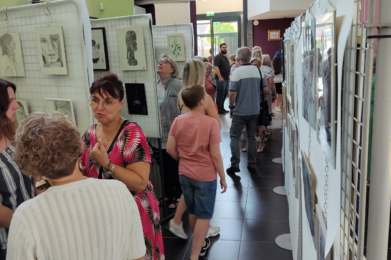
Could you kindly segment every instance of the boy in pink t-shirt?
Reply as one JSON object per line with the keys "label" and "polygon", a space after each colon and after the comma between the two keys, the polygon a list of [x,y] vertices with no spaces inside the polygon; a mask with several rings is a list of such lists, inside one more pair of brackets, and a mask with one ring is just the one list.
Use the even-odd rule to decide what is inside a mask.
{"label": "boy in pink t-shirt", "polygon": [[181,91],[182,99],[186,106],[191,109],[191,112],[180,116],[176,118],[171,127],[167,144],[167,151],[174,159],[179,161],[179,167],[180,181],[186,204],[188,210],[190,215],[189,219],[191,228],[194,234],[191,260],[198,259],[199,255],[204,255],[206,250],[210,246],[210,241],[206,237],[208,230],[211,217],[212,218],[215,204],[217,184],[217,173],[219,174],[222,193],[226,191],[227,187],[220,149],[221,138],[219,125],[216,120],[205,115],[205,109],[207,106],[207,101],[204,87],[197,85],[187,87]]}

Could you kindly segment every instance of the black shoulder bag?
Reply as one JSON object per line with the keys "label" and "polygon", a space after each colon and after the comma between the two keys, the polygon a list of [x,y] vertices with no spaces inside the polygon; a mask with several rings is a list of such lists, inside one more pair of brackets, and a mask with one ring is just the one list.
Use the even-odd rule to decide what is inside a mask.
{"label": "black shoulder bag", "polygon": [[263,125],[267,126],[268,124],[268,105],[266,100],[265,97],[263,87],[264,89],[263,82],[263,78],[260,70],[259,69],[260,77],[260,85],[261,97],[262,97],[260,105],[260,113],[258,123],[258,125]]}

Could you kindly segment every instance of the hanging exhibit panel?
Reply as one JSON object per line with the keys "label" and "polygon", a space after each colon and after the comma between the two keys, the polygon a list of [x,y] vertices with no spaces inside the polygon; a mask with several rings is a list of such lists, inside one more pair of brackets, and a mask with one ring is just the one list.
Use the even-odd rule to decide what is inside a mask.
{"label": "hanging exhibit panel", "polygon": [[109,62],[108,51],[107,47],[106,32],[105,28],[92,28],[91,30],[92,44],[92,53],[93,69],[96,70],[100,70],[107,71],[110,69]]}
{"label": "hanging exhibit panel", "polygon": [[63,31],[62,27],[40,27],[35,29],[37,46],[38,52],[38,56],[40,64],[41,72],[42,74],[55,75],[68,75],[66,56],[64,38]]}
{"label": "hanging exhibit panel", "polygon": [[24,77],[25,75],[24,63],[23,59],[22,50],[19,33],[12,33],[8,32],[0,35],[0,49],[1,53],[0,60],[0,77]]}
{"label": "hanging exhibit panel", "polygon": [[302,62],[302,94],[303,92],[302,99],[303,104],[302,107],[302,114],[304,118],[310,125],[315,131],[316,127],[316,103],[315,96],[316,98],[315,87],[316,87],[315,80],[316,61],[315,48],[315,30],[316,20],[314,19],[303,22],[303,43],[302,53],[303,57]]}
{"label": "hanging exhibit panel", "polygon": [[144,42],[143,31],[142,27],[129,27],[127,28],[121,28],[116,30],[117,36],[117,41],[119,54],[121,65],[122,70],[126,71],[131,70],[137,71],[138,70],[146,70],[146,63]]}
{"label": "hanging exhibit panel", "polygon": [[317,74],[316,79],[318,92],[317,93],[317,137],[318,141],[333,167],[335,167],[336,124],[336,76],[334,62],[335,64],[335,35],[334,37],[335,12],[327,12],[329,13],[321,14],[316,16],[316,36]]}
{"label": "hanging exhibit panel", "polygon": [[46,98],[47,112],[50,113],[56,111],[57,111],[68,117],[72,122],[76,124],[75,115],[73,107],[72,100],[68,99],[60,99],[50,98]]}

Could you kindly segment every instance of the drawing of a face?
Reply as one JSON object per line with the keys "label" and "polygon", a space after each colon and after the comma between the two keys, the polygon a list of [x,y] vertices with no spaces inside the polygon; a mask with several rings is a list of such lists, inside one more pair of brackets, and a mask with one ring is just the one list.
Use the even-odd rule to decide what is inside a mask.
{"label": "drawing of a face", "polygon": [[6,53],[9,57],[10,56],[14,55],[14,51],[16,47],[16,44],[11,34],[5,34],[0,37],[0,45],[4,56]]}
{"label": "drawing of a face", "polygon": [[40,35],[40,42],[42,54],[43,62],[44,60],[45,67],[62,67],[62,63],[60,57],[61,57],[60,50],[60,38],[58,34],[49,34],[45,35]]}

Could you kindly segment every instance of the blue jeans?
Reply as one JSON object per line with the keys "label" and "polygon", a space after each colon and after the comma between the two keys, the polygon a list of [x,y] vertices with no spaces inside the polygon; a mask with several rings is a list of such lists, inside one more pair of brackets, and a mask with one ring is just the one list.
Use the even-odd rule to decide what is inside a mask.
{"label": "blue jeans", "polygon": [[195,215],[198,218],[207,220],[212,218],[214,211],[216,196],[217,184],[217,180],[204,182],[195,180],[188,177],[184,175],[179,175],[179,177],[185,201],[189,214]]}
{"label": "blue jeans", "polygon": [[239,167],[240,159],[240,154],[241,154],[239,145],[239,141],[244,127],[246,127],[248,140],[248,167],[255,168],[257,152],[257,142],[255,137],[257,128],[258,119],[259,115],[241,116],[237,115],[233,115],[232,120],[230,131],[230,141],[231,139],[230,146],[232,155],[231,160],[231,167]]}
{"label": "blue jeans", "polygon": [[224,110],[224,103],[227,96],[228,95],[229,81],[218,81],[218,79],[216,83],[217,85],[216,103],[219,110]]}
{"label": "blue jeans", "polygon": [[6,249],[4,250],[0,250],[0,260],[6,260],[6,256],[7,250]]}

